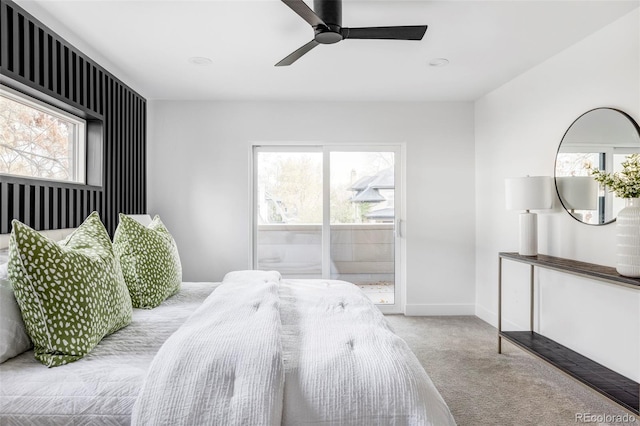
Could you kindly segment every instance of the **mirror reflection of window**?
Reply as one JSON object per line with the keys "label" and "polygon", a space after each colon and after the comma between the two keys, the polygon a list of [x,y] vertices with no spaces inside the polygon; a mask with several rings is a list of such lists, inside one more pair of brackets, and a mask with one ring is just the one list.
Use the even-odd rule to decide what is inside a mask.
{"label": "mirror reflection of window", "polygon": [[556,174],[559,176],[589,176],[589,172],[586,167],[589,164],[594,165],[598,164],[599,158],[599,153],[589,152],[578,152],[574,153],[564,152],[559,152],[556,161]]}
{"label": "mirror reflection of window", "polygon": [[[600,152],[558,152],[556,163],[556,183],[559,194],[563,194],[563,205],[570,215],[581,222],[591,224],[597,224],[602,222],[606,216],[602,210],[608,205],[598,198],[604,195],[604,191],[600,191],[599,185],[590,177],[589,166],[600,168],[600,163],[603,156]],[[577,151],[585,151],[590,148],[576,147]]]}
{"label": "mirror reflection of window", "polygon": [[564,198],[563,203],[568,212],[575,218],[585,223],[596,224],[599,220],[597,215],[599,203],[598,199],[600,190],[599,185],[594,179],[589,176],[565,176],[556,178],[556,183],[559,191],[563,194]]}
{"label": "mirror reflection of window", "polygon": [[586,179],[568,179],[573,178],[590,177],[588,166],[609,172],[621,171],[621,164],[629,154],[640,152],[640,130],[636,122],[624,112],[609,108],[599,108],[587,112],[576,119],[566,132],[560,144],[556,158],[555,173],[557,191],[562,205],[572,217],[581,222],[595,225],[606,224],[614,221],[619,210],[624,207],[624,201],[613,194]]}

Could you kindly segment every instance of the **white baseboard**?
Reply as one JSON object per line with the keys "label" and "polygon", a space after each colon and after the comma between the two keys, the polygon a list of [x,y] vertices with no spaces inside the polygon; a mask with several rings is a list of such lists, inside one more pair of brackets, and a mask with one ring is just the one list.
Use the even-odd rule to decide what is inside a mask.
{"label": "white baseboard", "polygon": [[[479,305],[471,304],[407,304],[405,310],[405,316],[476,316],[495,328],[497,328],[498,319],[497,314]],[[502,322],[503,330],[525,330],[527,329],[508,320],[503,317]]]}
{"label": "white baseboard", "polygon": [[488,310],[480,305],[475,305],[475,315],[492,326],[497,328],[497,315],[493,312]]}
{"label": "white baseboard", "polygon": [[451,316],[456,315],[471,316],[475,315],[475,304],[407,304],[405,308],[405,316]]}
{"label": "white baseboard", "polygon": [[[497,328],[498,320],[497,314],[479,305],[475,305],[475,315],[495,328]],[[502,324],[503,330],[525,330],[520,326],[519,326],[514,323],[507,320],[503,317]]]}

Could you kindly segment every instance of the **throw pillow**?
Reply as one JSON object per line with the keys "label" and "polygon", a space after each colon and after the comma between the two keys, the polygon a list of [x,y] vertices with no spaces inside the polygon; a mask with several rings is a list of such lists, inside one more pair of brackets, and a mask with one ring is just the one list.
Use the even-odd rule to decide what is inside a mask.
{"label": "throw pillow", "polygon": [[167,298],[178,292],[182,281],[182,268],[176,244],[173,238],[157,214],[151,223],[146,227],[135,220],[120,213],[118,226],[114,235],[114,251],[122,266],[124,278],[129,290],[133,306],[137,308],[154,308]]}
{"label": "throw pillow", "polygon": [[0,363],[1,363],[26,351],[32,347],[32,342],[27,334],[24,322],[19,308],[15,298],[14,292],[9,281],[4,279],[0,278]]}
{"label": "throw pillow", "polygon": [[8,277],[8,249],[1,249],[0,252],[0,279],[5,279],[5,281]]}
{"label": "throw pillow", "polygon": [[15,219],[12,223],[13,227],[9,247],[9,277],[29,335],[34,344],[35,357],[44,364],[50,367],[62,365],[82,358],[92,350],[104,336],[108,335],[130,323],[132,316],[131,302],[118,261],[114,255],[110,239],[98,215],[95,211],[70,235],[63,241],[56,243]]}

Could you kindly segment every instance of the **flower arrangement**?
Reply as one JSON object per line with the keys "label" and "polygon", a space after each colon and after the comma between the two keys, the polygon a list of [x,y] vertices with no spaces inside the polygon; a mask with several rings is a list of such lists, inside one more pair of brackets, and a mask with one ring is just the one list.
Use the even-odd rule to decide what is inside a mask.
{"label": "flower arrangement", "polygon": [[640,154],[632,154],[627,156],[621,164],[622,168],[622,172],[607,173],[602,170],[593,169],[590,164],[586,167],[597,182],[604,186],[610,191],[614,192],[617,197],[624,198],[640,198]]}

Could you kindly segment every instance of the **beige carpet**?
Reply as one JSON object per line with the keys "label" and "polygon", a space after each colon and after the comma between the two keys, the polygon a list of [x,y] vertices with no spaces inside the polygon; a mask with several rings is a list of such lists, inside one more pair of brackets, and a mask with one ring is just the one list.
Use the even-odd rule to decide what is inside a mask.
{"label": "beige carpet", "polygon": [[[459,426],[494,426],[527,425],[555,426],[587,424],[592,425],[629,425],[640,426],[637,416],[635,422],[597,422],[598,418],[585,416],[625,416],[630,414],[588,388],[508,342],[503,341],[503,355],[497,354],[497,330],[476,317],[406,317],[399,315],[387,315],[387,319],[397,334],[407,342],[420,361],[447,403]],[[582,414],[589,422],[579,420],[575,417]]]}

